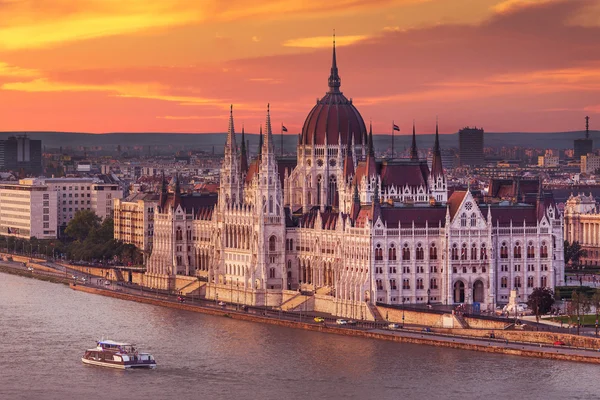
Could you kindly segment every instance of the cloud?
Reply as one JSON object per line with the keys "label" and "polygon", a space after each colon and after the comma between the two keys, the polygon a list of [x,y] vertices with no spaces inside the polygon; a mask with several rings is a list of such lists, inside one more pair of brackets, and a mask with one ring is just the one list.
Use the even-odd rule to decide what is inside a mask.
{"label": "cloud", "polygon": [[544,3],[549,3],[556,0],[505,0],[497,4],[492,7],[493,10],[498,13],[502,13],[515,12],[522,8],[527,7],[538,6]]}
{"label": "cloud", "polygon": [[[317,37],[311,37],[291,39],[284,42],[282,46],[289,47],[318,48],[331,48],[332,44],[332,36],[319,36]],[[370,37],[367,35],[351,35],[349,36],[336,36],[336,46],[347,46],[355,44],[358,42],[363,41]]]}
{"label": "cloud", "polygon": [[17,66],[10,65],[4,62],[0,62],[0,77],[31,77],[40,76],[40,71],[33,69],[21,68]]}

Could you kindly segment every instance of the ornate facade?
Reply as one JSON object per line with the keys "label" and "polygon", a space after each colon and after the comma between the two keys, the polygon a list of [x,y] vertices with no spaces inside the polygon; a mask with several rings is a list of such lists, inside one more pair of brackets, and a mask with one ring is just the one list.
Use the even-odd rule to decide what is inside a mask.
{"label": "ornate facade", "polygon": [[177,277],[194,276],[206,282],[203,293],[209,298],[248,304],[296,309],[302,307],[353,318],[374,318],[372,304],[434,303],[450,305],[458,303],[479,303],[482,308],[493,308],[499,303],[506,303],[511,289],[517,288],[523,301],[534,287],[561,284],[564,276],[562,219],[551,196],[544,194],[540,182],[537,192],[517,194],[514,201],[476,201],[469,191],[456,191],[449,195],[436,128],[431,170],[418,156],[415,129],[410,159],[376,159],[371,128],[367,128],[357,109],[342,93],[334,46],[328,93],[311,110],[299,136],[296,159],[278,158],[274,152],[269,108],[261,135],[258,157],[248,162],[243,130],[241,144],[238,148],[231,110],[218,196],[181,195],[177,184],[172,194],[164,186],[155,213],[154,249],[147,266],[147,283],[152,286],[178,290]]}

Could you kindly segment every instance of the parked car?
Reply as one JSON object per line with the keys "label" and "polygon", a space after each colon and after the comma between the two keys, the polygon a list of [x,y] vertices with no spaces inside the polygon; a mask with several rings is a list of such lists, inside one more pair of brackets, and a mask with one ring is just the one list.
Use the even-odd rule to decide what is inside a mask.
{"label": "parked car", "polygon": [[346,322],[348,323],[346,324],[351,325],[357,325],[357,321],[353,320],[350,320]]}
{"label": "parked car", "polygon": [[217,304],[220,306],[224,306],[227,304],[225,302],[221,301]]}
{"label": "parked car", "polygon": [[553,345],[556,346],[564,346],[565,344],[566,343],[560,340],[555,340],[557,341],[554,341]]}
{"label": "parked car", "polygon": [[107,286],[110,286],[111,284],[112,283],[108,280],[105,280],[104,284]]}
{"label": "parked car", "polygon": [[402,327],[399,324],[395,323],[390,323],[389,325],[388,323],[388,328],[391,329],[399,329]]}
{"label": "parked car", "polygon": [[341,325],[347,325],[348,323],[348,321],[344,319],[337,319],[336,322],[336,324]]}
{"label": "parked car", "polygon": [[325,322],[325,319],[322,317],[316,317],[315,316],[314,321],[320,323]]}
{"label": "parked car", "polygon": [[26,268],[29,269],[27,270],[33,272],[34,270],[34,268],[30,266],[31,267]]}
{"label": "parked car", "polygon": [[424,327],[422,330],[422,332],[426,333],[430,333],[431,331],[432,330],[428,327]]}

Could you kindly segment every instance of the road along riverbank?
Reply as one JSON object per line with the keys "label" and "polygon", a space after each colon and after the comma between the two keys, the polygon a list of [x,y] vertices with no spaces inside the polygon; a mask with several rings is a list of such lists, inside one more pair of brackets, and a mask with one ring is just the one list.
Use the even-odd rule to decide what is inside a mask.
{"label": "road along riverbank", "polygon": [[405,343],[422,344],[435,346],[500,354],[542,358],[556,360],[600,364],[600,352],[589,350],[527,344],[523,343],[481,339],[455,335],[441,335],[416,331],[403,330],[391,331],[376,329],[366,330],[323,324],[301,322],[254,314],[227,309],[182,303],[157,297],[120,292],[101,288],[71,284],[71,288],[82,292],[159,306],[219,316],[246,321],[271,324],[286,327],[320,332]]}

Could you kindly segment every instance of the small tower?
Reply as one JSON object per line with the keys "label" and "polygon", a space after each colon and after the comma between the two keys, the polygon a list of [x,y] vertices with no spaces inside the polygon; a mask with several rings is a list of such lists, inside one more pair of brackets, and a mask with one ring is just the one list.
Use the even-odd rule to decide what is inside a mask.
{"label": "small tower", "polygon": [[233,114],[231,105],[230,110],[228,132],[224,152],[224,157],[221,170],[219,198],[220,207],[223,208],[230,204],[236,204],[242,200],[242,193],[240,167],[240,159],[236,142]]}
{"label": "small tower", "polygon": [[410,155],[410,159],[413,161],[418,161],[419,157],[418,156],[418,151],[416,142],[416,138],[415,121],[413,120],[412,140]]}
{"label": "small tower", "polygon": [[429,191],[437,203],[443,203],[447,202],[447,181],[443,169],[440,145],[439,142],[439,133],[438,122],[436,118],[436,130],[431,169],[429,177]]}

